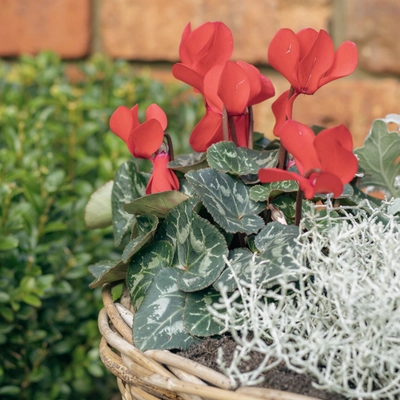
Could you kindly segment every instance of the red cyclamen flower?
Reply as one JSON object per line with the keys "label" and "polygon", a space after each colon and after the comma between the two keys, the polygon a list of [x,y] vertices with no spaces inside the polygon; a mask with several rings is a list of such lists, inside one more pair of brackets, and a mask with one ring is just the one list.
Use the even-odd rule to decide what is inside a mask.
{"label": "red cyclamen flower", "polygon": [[146,111],[146,120],[143,124],[139,122],[138,113],[138,104],[130,109],[124,106],[118,107],[112,115],[110,119],[110,130],[126,142],[128,148],[132,155],[137,158],[149,159],[153,164],[153,170],[152,175],[146,189],[146,194],[179,189],[179,182],[173,171],[168,168],[169,156],[163,149],[164,133],[167,126],[167,118],[163,110],[157,104],[151,104]]}
{"label": "red cyclamen flower", "polygon": [[275,168],[269,169],[261,169],[258,174],[261,182],[266,183],[288,180],[294,180],[298,182],[307,199],[311,199],[318,193],[333,193],[336,198],[343,192],[343,185],[351,181],[358,169],[358,162],[352,151],[353,146],[351,134],[346,127],[342,125],[323,130],[316,137],[309,127],[288,119],[282,126],[279,135],[283,145],[294,157],[299,174]]}
{"label": "red cyclamen flower", "polygon": [[358,54],[356,46],[353,42],[347,41],[341,44],[335,52],[333,42],[328,33],[323,30],[318,31],[309,28],[300,31],[296,35],[291,29],[280,29],[272,40],[268,49],[268,57],[270,65],[284,76],[290,82],[292,92],[286,91],[275,101],[272,107],[277,121],[273,134],[277,135],[281,124],[288,118],[290,119],[293,102],[300,93],[311,95],[322,86],[329,82],[351,74],[356,68],[358,61]]}
{"label": "red cyclamen flower", "polygon": [[242,61],[233,62],[228,60],[227,62],[215,66],[204,76],[203,91],[206,104],[206,114],[194,129],[190,138],[190,143],[195,151],[206,151],[211,144],[216,143],[223,140],[222,121],[223,108],[225,107],[227,112],[228,117],[232,119],[236,133],[237,145],[248,148],[249,121],[247,108],[253,105],[261,102],[273,96],[274,92],[273,86],[269,79],[262,75],[257,68],[252,65]]}
{"label": "red cyclamen flower", "polygon": [[174,77],[188,84],[201,92],[203,91],[203,79],[206,73],[214,66],[225,62],[230,59],[233,51],[233,37],[229,28],[221,22],[209,22],[204,24],[192,31],[190,24],[187,25],[182,36],[179,52],[181,63],[174,64],[172,71]]}

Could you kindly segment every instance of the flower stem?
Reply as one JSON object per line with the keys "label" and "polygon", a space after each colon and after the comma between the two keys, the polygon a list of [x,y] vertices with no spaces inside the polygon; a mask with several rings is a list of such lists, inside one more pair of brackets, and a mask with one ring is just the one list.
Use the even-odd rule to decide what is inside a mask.
{"label": "flower stem", "polygon": [[249,106],[248,109],[249,128],[248,135],[248,147],[249,149],[253,149],[254,135],[253,136],[254,130],[254,119],[253,110],[252,106]]}
{"label": "flower stem", "polygon": [[225,141],[229,141],[229,134],[228,119],[228,115],[225,106],[223,106],[222,113],[222,121],[223,139]]}
{"label": "flower stem", "polygon": [[238,142],[236,132],[235,124],[233,118],[234,117],[228,116],[228,118],[229,126],[232,138],[232,140],[236,146],[238,146]]}
{"label": "flower stem", "polygon": [[174,159],[174,153],[172,140],[169,134],[164,132],[164,137],[167,141],[168,149],[169,161],[173,161]]}
{"label": "flower stem", "polygon": [[302,216],[302,205],[303,195],[303,191],[299,189],[297,193],[296,201],[295,220],[295,225],[298,227]]}

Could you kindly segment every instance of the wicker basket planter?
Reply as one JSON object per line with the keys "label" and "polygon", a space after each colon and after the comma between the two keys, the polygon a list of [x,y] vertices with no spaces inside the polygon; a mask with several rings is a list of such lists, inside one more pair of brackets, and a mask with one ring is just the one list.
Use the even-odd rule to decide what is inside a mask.
{"label": "wicker basket planter", "polygon": [[123,400],[141,399],[148,400],[160,399],[193,400],[209,399],[224,400],[255,400],[259,399],[280,400],[319,400],[309,397],[275,390],[253,387],[240,388],[236,390],[232,389],[230,381],[227,377],[198,363],[164,350],[153,350],[142,352],[133,345],[131,328],[133,314],[128,310],[130,301],[122,298],[120,303],[114,303],[111,294],[111,285],[106,283],[103,287],[103,296],[104,308],[100,311],[98,321],[99,327],[102,337],[100,345],[100,355],[103,363],[117,378],[118,384]]}

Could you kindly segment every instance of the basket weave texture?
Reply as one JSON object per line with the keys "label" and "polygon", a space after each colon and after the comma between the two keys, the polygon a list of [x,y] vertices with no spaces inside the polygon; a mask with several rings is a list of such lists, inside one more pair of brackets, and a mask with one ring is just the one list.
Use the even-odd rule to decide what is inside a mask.
{"label": "basket weave texture", "polygon": [[117,377],[118,385],[123,400],[153,400],[157,399],[176,400],[200,400],[204,399],[227,400],[317,400],[319,399],[276,390],[253,387],[244,387],[234,390],[230,380],[224,375],[198,363],[164,350],[150,350],[143,353],[135,347],[132,338],[132,329],[133,315],[130,309],[129,296],[126,292],[118,302],[114,303],[111,294],[111,284],[104,284],[102,291],[104,308],[100,311],[98,321],[99,329],[102,336],[100,344],[100,356],[107,369]]}

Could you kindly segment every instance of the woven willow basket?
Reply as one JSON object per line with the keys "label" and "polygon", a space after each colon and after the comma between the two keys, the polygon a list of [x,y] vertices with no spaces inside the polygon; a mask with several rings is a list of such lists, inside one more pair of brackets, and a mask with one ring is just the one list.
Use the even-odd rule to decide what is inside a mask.
{"label": "woven willow basket", "polygon": [[118,384],[123,400],[139,399],[144,400],[166,399],[182,400],[205,400],[209,399],[222,400],[314,400],[318,399],[276,390],[253,387],[245,387],[233,390],[230,380],[225,376],[198,363],[164,350],[153,350],[142,352],[135,348],[132,339],[132,328],[133,315],[130,310],[129,296],[125,292],[119,301],[122,303],[114,303],[111,294],[111,284],[105,284],[102,291],[104,307],[99,313],[98,324],[102,337],[100,345],[100,355],[104,364],[117,378]]}

